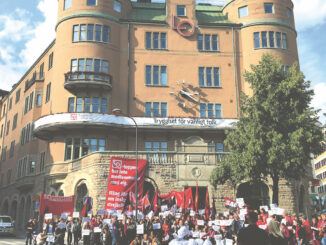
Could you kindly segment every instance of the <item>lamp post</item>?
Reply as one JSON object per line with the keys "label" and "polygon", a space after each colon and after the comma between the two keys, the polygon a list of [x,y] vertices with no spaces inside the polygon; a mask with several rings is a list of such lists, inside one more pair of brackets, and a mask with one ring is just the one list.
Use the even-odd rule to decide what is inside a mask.
{"label": "lamp post", "polygon": [[[138,126],[134,118],[129,116],[126,116],[129,118],[134,122],[135,126],[135,135],[136,139],[135,141],[135,145],[136,151],[135,149],[136,159],[136,178],[135,176],[136,181],[135,185],[136,207],[136,214],[135,212],[136,220],[137,223],[138,219]],[[112,111],[115,116],[121,116],[122,114],[121,110],[118,108],[116,108],[112,110]]]}

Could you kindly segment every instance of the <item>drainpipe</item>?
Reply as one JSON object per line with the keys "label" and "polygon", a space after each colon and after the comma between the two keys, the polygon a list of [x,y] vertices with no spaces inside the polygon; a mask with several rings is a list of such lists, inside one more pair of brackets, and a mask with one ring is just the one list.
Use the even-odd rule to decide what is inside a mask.
{"label": "drainpipe", "polygon": [[128,81],[127,82],[128,86],[127,91],[127,115],[130,116],[130,24],[128,24],[128,52],[127,50],[128,54],[128,60],[127,73],[128,71],[127,77]]}
{"label": "drainpipe", "polygon": [[234,79],[235,89],[236,105],[236,113],[237,117],[239,117],[238,98],[238,91],[236,73],[236,65],[235,48],[235,44],[234,31],[234,27],[232,27],[232,36],[233,50],[233,54],[234,70]]}

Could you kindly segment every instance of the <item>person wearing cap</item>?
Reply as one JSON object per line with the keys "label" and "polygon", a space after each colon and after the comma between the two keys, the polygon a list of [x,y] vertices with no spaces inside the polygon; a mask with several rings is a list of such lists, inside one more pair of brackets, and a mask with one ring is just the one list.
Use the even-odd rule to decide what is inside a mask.
{"label": "person wearing cap", "polygon": [[248,227],[241,229],[238,234],[237,243],[239,245],[271,245],[267,232],[257,227],[258,216],[256,212],[250,212],[248,215],[248,223],[249,223]]}

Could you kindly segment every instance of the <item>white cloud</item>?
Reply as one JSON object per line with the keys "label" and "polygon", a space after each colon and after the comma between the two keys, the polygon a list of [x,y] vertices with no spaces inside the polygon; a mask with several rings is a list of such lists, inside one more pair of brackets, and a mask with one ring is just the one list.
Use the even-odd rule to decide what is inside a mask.
{"label": "white cloud", "polygon": [[318,83],[313,88],[315,93],[314,97],[312,101],[312,106],[322,110],[319,112],[320,120],[324,125],[326,123],[325,116],[322,114],[326,113],[326,83]]}
{"label": "white cloud", "polygon": [[326,21],[326,1],[324,0],[292,0],[294,5],[294,13],[296,25],[296,29],[299,31],[305,30],[312,27],[322,24]]}
{"label": "white cloud", "polygon": [[2,23],[0,27],[0,63],[1,85],[1,89],[11,90],[12,85],[16,83],[41,54],[55,37],[55,29],[54,31],[57,15],[57,1],[49,0],[40,0],[40,1],[37,7],[45,20],[37,22],[31,21],[34,14],[22,9],[16,9],[14,12],[7,15],[0,15],[0,23]]}

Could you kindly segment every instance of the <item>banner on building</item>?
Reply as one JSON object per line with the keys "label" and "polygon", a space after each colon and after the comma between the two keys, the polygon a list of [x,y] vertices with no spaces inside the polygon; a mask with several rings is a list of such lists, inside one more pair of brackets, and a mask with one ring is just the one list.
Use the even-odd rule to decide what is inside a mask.
{"label": "banner on building", "polygon": [[[123,210],[128,193],[131,192],[135,193],[135,188],[136,180],[135,182],[136,170],[136,159],[127,159],[111,157],[111,161],[110,170],[109,174],[107,192],[105,205],[105,209],[110,209]],[[145,173],[146,169],[146,160],[142,159],[138,159],[138,201],[143,194],[143,189]]]}
{"label": "banner on building", "polygon": [[62,196],[53,196],[46,194],[42,193],[41,195],[40,202],[40,208],[39,215],[43,215],[46,213],[53,213],[51,214],[60,216],[63,213],[68,213],[68,215],[72,215],[72,214],[74,210],[74,196],[66,196],[68,197]]}

